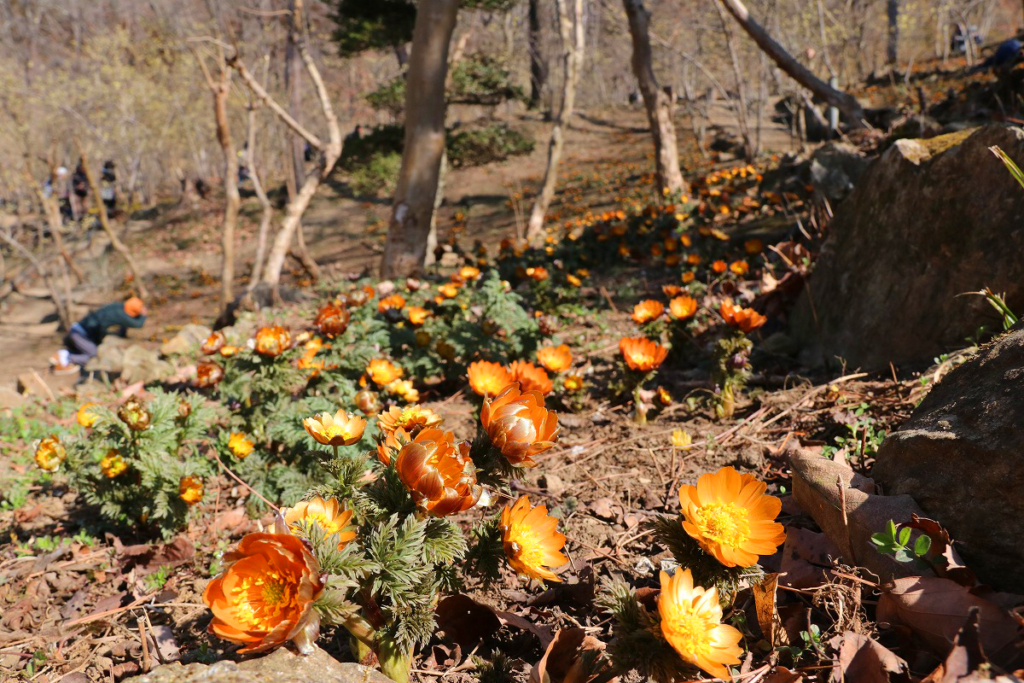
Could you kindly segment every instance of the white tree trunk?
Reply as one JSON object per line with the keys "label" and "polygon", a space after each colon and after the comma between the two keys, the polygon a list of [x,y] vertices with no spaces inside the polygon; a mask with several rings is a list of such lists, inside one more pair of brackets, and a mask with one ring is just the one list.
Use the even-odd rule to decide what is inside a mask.
{"label": "white tree trunk", "polygon": [[[561,42],[564,77],[562,98],[559,110],[554,122],[549,142],[547,163],[542,187],[534,202],[527,227],[526,238],[532,241],[541,233],[547,211],[554,196],[558,167],[564,143],[564,130],[568,125],[573,110],[579,70],[584,54],[583,0],[561,0],[556,0]],[[575,4],[571,16],[567,5],[571,1]]]}
{"label": "white tree trunk", "polygon": [[648,118],[655,151],[657,189],[661,192],[667,192],[675,195],[685,193],[688,189],[680,170],[679,163],[676,132],[672,118],[672,102],[669,94],[660,88],[654,72],[649,30],[650,13],[644,6],[642,0],[623,0],[633,44],[632,67],[639,84]]}

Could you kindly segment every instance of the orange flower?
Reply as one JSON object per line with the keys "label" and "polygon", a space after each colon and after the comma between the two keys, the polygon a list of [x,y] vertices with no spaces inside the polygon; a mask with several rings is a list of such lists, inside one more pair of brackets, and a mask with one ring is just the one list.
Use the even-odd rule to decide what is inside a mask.
{"label": "orange flower", "polygon": [[781,510],[781,499],[765,494],[767,486],[749,474],[741,474],[731,467],[725,467],[715,473],[706,473],[699,478],[696,486],[682,485],[679,495],[684,519],[683,528],[706,551],[727,567],[747,567],[756,564],[760,555],[772,555],[784,541],[786,535],[782,525],[774,521]]}
{"label": "orange flower", "polygon": [[254,451],[254,443],[243,433],[231,433],[228,442],[228,448],[237,459],[244,459]]}
{"label": "orange flower", "polygon": [[554,446],[559,430],[556,413],[545,408],[542,394],[536,391],[522,392],[518,383],[512,383],[493,399],[485,398],[481,412],[481,422],[493,445],[516,467],[533,467],[538,464],[531,458]]}
{"label": "orange flower", "polygon": [[750,238],[744,241],[744,249],[748,255],[754,256],[761,253],[764,247],[763,242],[760,238]]}
{"label": "orange flower", "polygon": [[222,331],[214,331],[204,342],[201,347],[201,352],[206,355],[210,355],[219,351],[226,344],[226,338]]}
{"label": "orange flower", "polygon": [[431,314],[428,309],[418,306],[410,306],[406,311],[410,324],[417,327],[423,324]]}
{"label": "orange flower", "polygon": [[542,267],[533,267],[525,269],[527,276],[537,282],[542,282],[548,279],[549,274],[546,268]]}
{"label": "orange flower", "polygon": [[34,457],[37,465],[40,469],[49,472],[53,472],[57,470],[66,458],[66,452],[64,447],[56,435],[50,435],[40,440],[37,446]]}
{"label": "orange flower", "polygon": [[290,640],[305,654],[311,654],[319,631],[319,615],[313,608],[314,601],[319,598],[324,589],[318,564],[303,540],[291,535],[281,534],[252,533],[245,536],[236,550],[224,554],[225,570],[209,583],[203,594],[204,601],[214,615],[208,632],[225,640],[246,646],[239,653],[261,652],[275,648]]}
{"label": "orange flower", "polygon": [[419,391],[415,388],[412,380],[403,380],[399,379],[393,381],[386,386],[385,390],[389,393],[400,398],[408,403],[414,403],[419,401]]}
{"label": "orange flower", "polygon": [[128,466],[117,449],[111,448],[103,458],[100,463],[100,467],[105,477],[111,479],[115,478],[127,470]]}
{"label": "orange flower", "polygon": [[344,333],[348,326],[350,318],[350,315],[347,309],[332,303],[328,303],[320,309],[314,323],[321,333],[330,338],[338,336]]}
{"label": "orange flower", "polygon": [[381,387],[388,385],[393,381],[402,377],[404,373],[402,368],[385,359],[372,359],[366,370],[367,374],[374,383]]}
{"label": "orange flower", "polygon": [[694,585],[691,570],[679,568],[671,578],[665,571],[660,572],[661,591],[658,600],[661,632],[665,639],[684,660],[717,678],[729,679],[730,675],[726,665],[739,665],[742,649],[739,645],[743,635],[736,628],[721,624],[722,610],[715,587],[708,590]]}
{"label": "orange flower", "polygon": [[730,271],[735,274],[740,276],[745,275],[749,272],[749,265],[747,261],[743,260],[739,260],[732,262],[729,266]]}
{"label": "orange flower", "polygon": [[437,427],[442,421],[441,417],[429,409],[416,405],[410,405],[403,408],[393,406],[378,415],[378,428],[385,434],[393,432],[397,429],[402,429],[413,435],[425,428]]}
{"label": "orange flower", "polygon": [[453,298],[457,296],[459,289],[458,285],[450,282],[439,286],[438,290],[444,298]]}
{"label": "orange flower", "polygon": [[344,409],[339,409],[333,416],[329,413],[325,412],[303,420],[303,425],[309,435],[320,444],[335,447],[353,445],[361,439],[367,423],[365,419],[356,415],[349,415]]}
{"label": "orange flower", "polygon": [[701,263],[701,257],[699,254],[693,253],[687,256],[687,262],[691,265],[697,265]]}
{"label": "orange flower", "polygon": [[670,299],[679,296],[682,292],[682,288],[678,285],[670,284],[666,284],[662,286],[662,291],[664,295]]}
{"label": "orange flower", "polygon": [[303,524],[316,524],[327,536],[337,533],[339,537],[338,549],[340,550],[357,536],[356,532],[349,527],[353,514],[352,510],[342,509],[337,499],[333,497],[326,500],[318,495],[307,501],[303,501],[290,508],[284,508],[281,512],[284,518],[284,522],[292,533],[300,536],[304,534]]}
{"label": "orange flower", "polygon": [[190,506],[194,505],[202,500],[204,492],[203,483],[201,479],[190,476],[182,476],[179,481],[179,496],[186,504]]}
{"label": "orange flower", "polygon": [[97,420],[98,417],[92,409],[97,407],[97,404],[93,402],[86,402],[76,411],[76,420],[79,425],[88,428],[93,426]]}
{"label": "orange flower", "polygon": [[669,310],[672,317],[678,320],[683,320],[691,317],[696,313],[698,305],[696,299],[687,295],[683,295],[672,299],[669,304]]}
{"label": "orange flower", "polygon": [[195,385],[200,388],[205,388],[214,386],[224,379],[224,371],[222,367],[216,363],[208,361],[198,363],[196,368],[197,374]]}
{"label": "orange flower", "polygon": [[389,466],[404,446],[412,441],[413,437],[405,429],[398,427],[393,432],[385,433],[385,438],[378,443],[377,449],[377,453],[379,461],[386,466]]}
{"label": "orange flower", "polygon": [[395,293],[380,300],[378,306],[378,311],[382,314],[391,309],[399,310],[405,307],[406,301],[402,295]]}
{"label": "orange flower", "polygon": [[550,394],[553,389],[553,383],[543,368],[538,367],[529,362],[521,361],[515,361],[509,367],[514,382],[518,382],[524,392],[537,391],[544,395]]}
{"label": "orange flower", "polygon": [[478,279],[480,277],[481,273],[480,269],[472,266],[463,266],[458,272],[458,277],[463,281],[469,281]]}
{"label": "orange flower", "polygon": [[692,271],[687,271],[682,273],[681,280],[684,284],[689,284],[695,280],[695,273]]}
{"label": "orange flower", "polygon": [[467,443],[456,444],[452,433],[436,429],[424,429],[409,443],[402,447],[395,461],[395,466],[398,476],[408,489],[417,505],[432,516],[442,517],[464,511],[474,506],[483,491],[477,484],[475,469],[469,455],[469,447]]}
{"label": "orange flower", "polygon": [[660,317],[664,311],[664,305],[655,300],[647,299],[635,305],[631,317],[634,322],[638,324],[644,324],[654,320]]}
{"label": "orange flower", "polygon": [[255,351],[263,356],[274,357],[279,355],[291,348],[292,341],[291,336],[288,330],[281,326],[263,327],[257,331],[255,339]]}
{"label": "orange flower", "polygon": [[766,317],[759,314],[753,309],[735,306],[731,300],[726,300],[721,304],[720,313],[728,325],[741,331],[747,333],[759,328],[764,325],[766,321]]}
{"label": "orange flower", "polygon": [[569,284],[575,287],[579,287],[583,284],[580,278],[570,273],[566,275],[566,279]]}
{"label": "orange flower", "polygon": [[222,357],[230,357],[235,355],[240,351],[239,347],[230,345],[225,345],[220,348],[219,352]]}
{"label": "orange flower", "polygon": [[620,351],[628,367],[634,371],[647,372],[657,369],[666,358],[668,349],[655,342],[644,338],[625,338],[620,341]]}
{"label": "orange flower", "polygon": [[544,347],[538,350],[537,355],[537,359],[544,368],[550,372],[557,374],[566,370],[572,365],[572,355],[569,348],[566,344],[562,344],[556,347],[552,346]]}
{"label": "orange flower", "polygon": [[571,392],[579,391],[583,386],[583,378],[579,375],[570,375],[565,378],[563,386],[566,391]]}
{"label": "orange flower", "polygon": [[513,381],[512,374],[503,366],[497,363],[485,361],[476,361],[468,366],[469,383],[475,393],[481,396],[496,395]]}
{"label": "orange flower", "polygon": [[542,504],[531,508],[528,496],[522,496],[512,506],[506,505],[502,511],[500,525],[503,536],[503,547],[509,563],[517,573],[541,581],[562,582],[550,569],[562,566],[569,562],[568,558],[561,552],[566,542],[566,537],[557,531],[557,519],[548,515],[546,506]]}
{"label": "orange flower", "polygon": [[721,260],[717,260],[712,263],[711,267],[714,272],[719,274],[723,273],[727,270],[728,266],[725,261]]}
{"label": "orange flower", "polygon": [[670,253],[665,256],[664,262],[666,266],[672,268],[676,266],[680,263],[681,259],[680,254],[676,253]]}

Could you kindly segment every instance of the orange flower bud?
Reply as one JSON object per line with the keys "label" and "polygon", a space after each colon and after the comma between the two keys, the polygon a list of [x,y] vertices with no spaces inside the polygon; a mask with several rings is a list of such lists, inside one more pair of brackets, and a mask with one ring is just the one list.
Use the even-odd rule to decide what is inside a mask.
{"label": "orange flower bud", "polygon": [[410,491],[416,504],[432,516],[441,517],[464,511],[475,505],[481,494],[481,488],[477,485],[475,469],[469,455],[469,445],[464,443],[456,444],[452,433],[434,429],[425,429],[401,449],[395,462],[395,467],[400,479]]}
{"label": "orange flower bud", "polygon": [[194,383],[198,388],[206,388],[214,386],[223,380],[224,376],[224,370],[219,364],[209,361],[197,363],[197,376]]}
{"label": "orange flower bud", "polygon": [[219,351],[226,344],[226,338],[222,331],[214,331],[204,342],[201,347],[201,352],[205,355],[210,355]]}
{"label": "orange flower bud", "polygon": [[350,314],[346,308],[330,303],[320,309],[314,323],[321,333],[331,338],[343,334],[347,328],[350,318]]}
{"label": "orange flower bud", "polygon": [[519,383],[513,383],[492,399],[485,398],[481,412],[481,423],[493,443],[514,467],[533,467],[538,464],[531,458],[555,445],[559,429],[556,413],[545,408],[543,396],[537,391],[521,392]]}
{"label": "orange flower bud", "polygon": [[273,326],[271,327],[264,327],[257,331],[255,341],[255,351],[263,356],[273,357],[277,356],[291,348],[292,343],[292,339],[288,330],[281,326]]}

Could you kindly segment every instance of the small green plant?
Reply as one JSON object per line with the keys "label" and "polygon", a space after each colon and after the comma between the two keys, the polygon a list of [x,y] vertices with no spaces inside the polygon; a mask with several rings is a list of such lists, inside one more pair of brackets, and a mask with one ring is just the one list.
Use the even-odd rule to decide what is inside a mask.
{"label": "small green plant", "polygon": [[358,167],[351,173],[349,186],[355,196],[371,197],[384,196],[392,194],[396,186],[401,165],[401,155],[393,152],[375,152],[366,164]]}
{"label": "small green plant", "polygon": [[534,148],[534,141],[524,133],[504,124],[497,124],[488,126],[463,130],[456,129],[449,135],[446,143],[449,160],[453,167],[465,167],[481,165],[531,153]]}
{"label": "small green plant", "polygon": [[911,545],[911,537],[912,531],[910,527],[905,527],[898,529],[894,521],[890,520],[885,530],[871,535],[871,541],[879,553],[892,556],[897,562],[913,565],[918,568],[929,568],[933,565],[927,558],[932,545],[932,539],[926,535],[920,535]]}
{"label": "small green plant", "polygon": [[162,565],[154,572],[143,577],[143,585],[151,592],[164,588],[173,571],[169,565]]}

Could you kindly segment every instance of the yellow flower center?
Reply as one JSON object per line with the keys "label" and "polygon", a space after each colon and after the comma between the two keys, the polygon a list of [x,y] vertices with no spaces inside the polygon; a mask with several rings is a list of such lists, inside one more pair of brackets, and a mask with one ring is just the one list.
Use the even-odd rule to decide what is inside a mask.
{"label": "yellow flower center", "polygon": [[417,410],[410,408],[406,408],[401,413],[396,423],[397,426],[403,427],[415,421],[419,413]]}
{"label": "yellow flower center", "polygon": [[295,586],[289,582],[277,571],[269,570],[255,577],[248,576],[241,579],[238,585],[233,588],[231,592],[234,599],[236,616],[252,630],[263,631],[270,631],[284,618],[286,610],[291,607],[295,600]]}
{"label": "yellow flower center", "polygon": [[329,440],[339,436],[346,440],[350,438],[351,434],[347,427],[347,422],[341,422],[335,421],[326,427],[322,427],[323,435]]}
{"label": "yellow flower center", "polygon": [[313,513],[307,512],[304,518],[308,522],[314,523],[322,529],[325,533],[330,534],[340,531],[341,528],[337,521],[330,519],[322,513]]}
{"label": "yellow flower center", "polygon": [[692,607],[688,605],[677,606],[661,626],[673,644],[684,658],[693,661],[710,653],[711,644],[707,620],[693,611]]}
{"label": "yellow flower center", "polygon": [[514,523],[510,529],[509,535],[511,547],[514,557],[527,567],[534,568],[539,568],[544,565],[545,553],[541,543],[541,538],[534,528],[530,526]]}
{"label": "yellow flower center", "polygon": [[697,508],[695,512],[695,523],[701,530],[704,537],[711,541],[733,548],[738,547],[746,541],[749,536],[748,513],[747,509],[734,503],[714,502]]}

